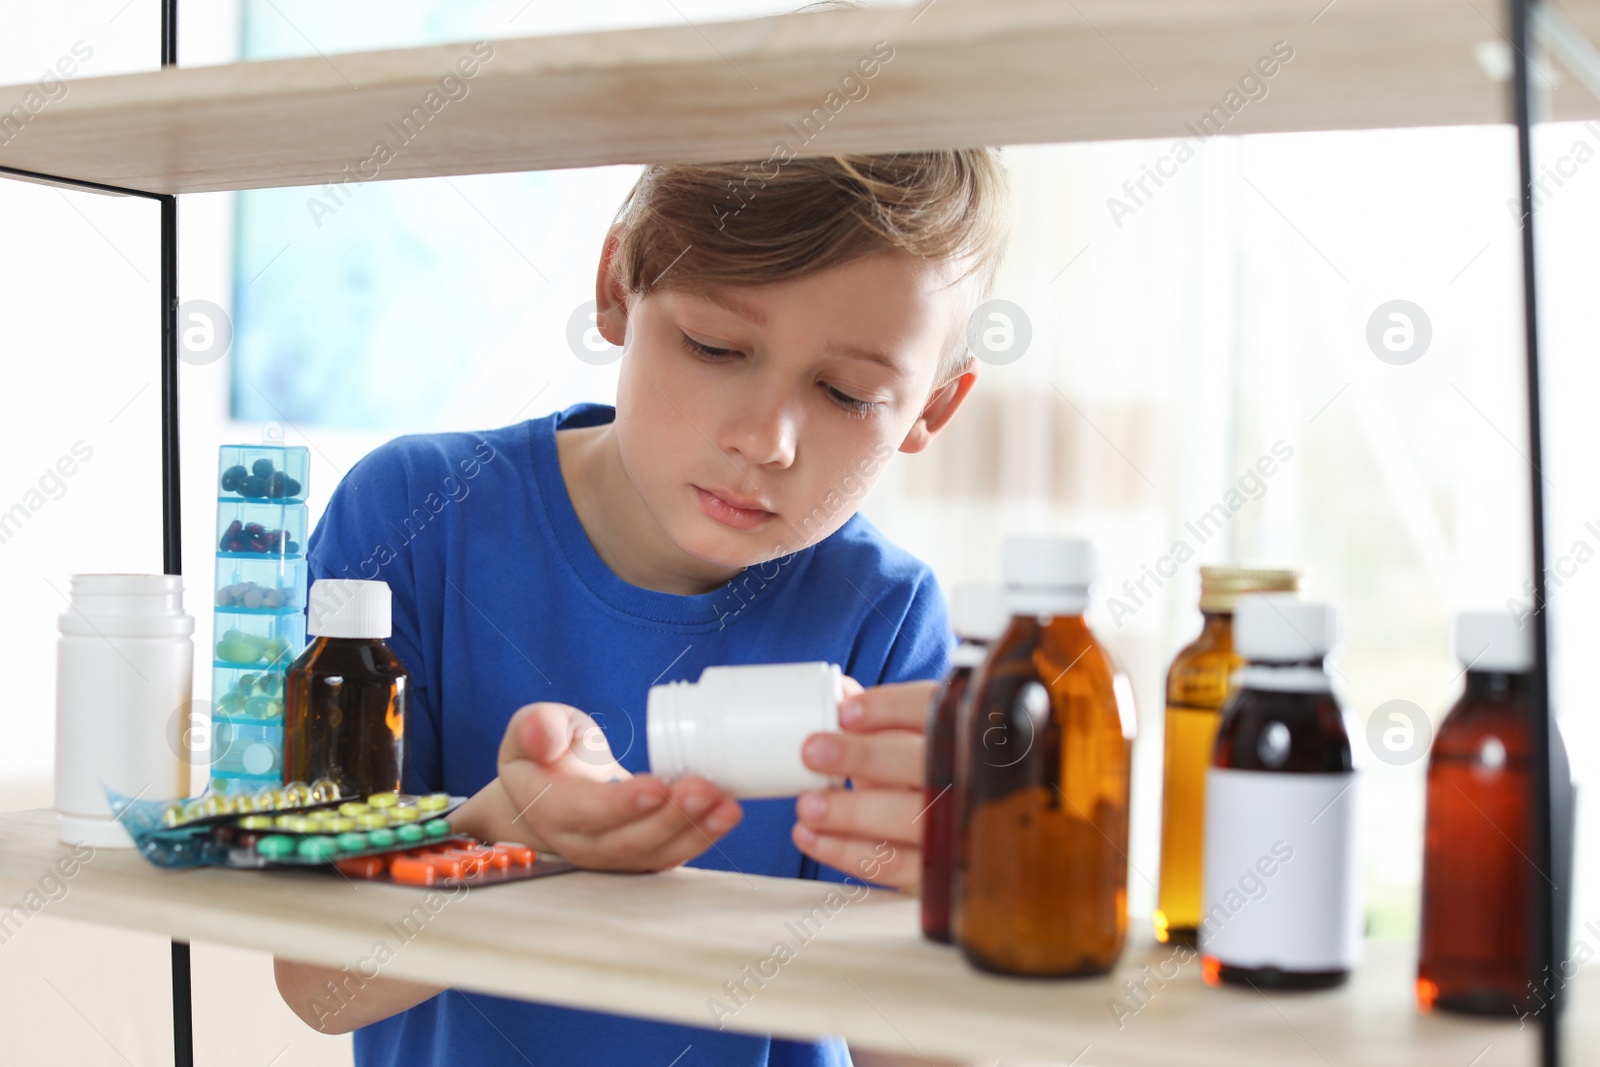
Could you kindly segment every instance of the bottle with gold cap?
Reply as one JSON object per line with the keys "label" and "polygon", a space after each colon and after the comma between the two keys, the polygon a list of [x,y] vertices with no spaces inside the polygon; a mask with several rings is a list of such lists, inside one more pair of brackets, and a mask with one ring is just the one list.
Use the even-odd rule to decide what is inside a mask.
{"label": "bottle with gold cap", "polygon": [[1292,569],[1269,569],[1232,566],[1202,566],[1200,606],[1203,620],[1200,634],[1178,653],[1168,672],[1159,894],[1153,923],[1158,940],[1195,947],[1201,907],[1205,781],[1231,674],[1245,663],[1233,647],[1233,614],[1239,597],[1254,593],[1298,591],[1302,572]]}

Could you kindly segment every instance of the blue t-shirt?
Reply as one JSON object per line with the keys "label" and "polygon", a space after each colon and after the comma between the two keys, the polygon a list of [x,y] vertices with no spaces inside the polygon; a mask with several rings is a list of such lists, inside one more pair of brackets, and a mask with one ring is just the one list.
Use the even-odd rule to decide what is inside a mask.
{"label": "blue t-shirt", "polygon": [[[608,405],[580,404],[559,413],[492,431],[411,435],[384,444],[359,461],[340,482],[307,546],[310,578],[381,578],[392,590],[393,633],[388,642],[411,675],[405,739],[406,789],[473,795],[494,779],[504,727],[518,707],[539,700],[576,705],[597,720],[622,765],[634,773],[648,771],[644,710],[650,685],[698,677],[706,665],[831,660],[864,685],[941,677],[953,642],[943,598],[929,567],[891,544],[859,513],[823,541],[782,559],[754,566],[709,594],[677,595],[634,587],[614,574],[595,552],[574,510],[560,470],[554,431],[611,422],[616,412]],[[844,1041],[798,1042],[451,991],[354,1033],[355,1061],[363,1067],[473,1063],[638,1067],[849,1067]],[[805,857],[792,845],[793,799],[744,801],[742,823],[690,865],[764,875],[842,880],[846,874]]]}

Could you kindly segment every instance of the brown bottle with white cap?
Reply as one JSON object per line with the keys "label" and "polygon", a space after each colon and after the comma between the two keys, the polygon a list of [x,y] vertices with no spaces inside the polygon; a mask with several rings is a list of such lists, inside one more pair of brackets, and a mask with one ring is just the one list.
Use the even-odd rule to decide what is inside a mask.
{"label": "brown bottle with white cap", "polygon": [[1206,786],[1202,911],[1199,927],[1203,979],[1210,985],[1226,982],[1263,987],[1311,989],[1342,984],[1360,957],[1362,925],[1357,839],[1358,779],[1350,734],[1324,662],[1337,641],[1337,616],[1333,606],[1297,600],[1291,593],[1241,597],[1234,614],[1234,647],[1246,659],[1222,715]]}
{"label": "brown bottle with white cap", "polygon": [[924,787],[921,904],[922,932],[927,939],[947,944],[952,942],[952,895],[960,842],[958,820],[962,800],[958,791],[956,754],[958,733],[970,716],[972,684],[994,641],[1003,633],[1009,623],[1003,586],[996,583],[964,583],[953,588],[951,599],[952,627],[960,642],[950,657],[950,669],[932,701],[926,732],[926,778]]}
{"label": "brown bottle with white cap", "polygon": [[1006,541],[1003,565],[1011,622],[978,672],[965,728],[957,742],[962,844],[956,869],[953,935],[968,961],[981,969],[1014,975],[1043,977],[1100,974],[1112,968],[1125,943],[1129,792],[1134,715],[1128,683],[1084,621],[1095,559],[1088,541],[1058,538],[1015,537]]}
{"label": "brown bottle with white cap", "polygon": [[399,791],[403,788],[404,727],[409,673],[383,640],[391,634],[391,593],[385,582],[347,579],[319,579],[309,591],[307,633],[317,636],[287,670],[284,733],[285,780],[308,782],[323,778],[334,780],[343,796]]}
{"label": "brown bottle with white cap", "polygon": [[[1455,622],[1455,651],[1465,670],[1464,692],[1441,723],[1428,762],[1419,959],[1416,986],[1417,1008],[1486,1015],[1528,1015],[1544,1006],[1537,982],[1534,902],[1540,874],[1530,858],[1536,855],[1530,694],[1534,655],[1532,629],[1505,611],[1462,612]],[[1565,904],[1571,857],[1572,784],[1565,746],[1552,716],[1550,733],[1553,828],[1556,841],[1555,869],[1548,874],[1556,888],[1558,944],[1565,945]]]}

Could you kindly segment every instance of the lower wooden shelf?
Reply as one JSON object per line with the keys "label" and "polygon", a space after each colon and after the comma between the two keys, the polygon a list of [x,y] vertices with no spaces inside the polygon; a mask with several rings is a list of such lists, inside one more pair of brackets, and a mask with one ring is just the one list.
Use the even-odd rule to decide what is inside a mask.
{"label": "lower wooden shelf", "polygon": [[[178,939],[245,947],[349,969],[352,975],[403,977],[539,1001],[705,1026],[797,1036],[838,1034],[865,1046],[916,1054],[1027,1057],[1090,1065],[1233,1067],[1283,1067],[1288,1064],[1463,1067],[1529,1067],[1537,1061],[1534,1026],[1415,1015],[1411,1001],[1412,947],[1372,941],[1356,978],[1342,990],[1304,995],[1203,987],[1197,961],[1163,945],[1131,945],[1113,977],[1035,982],[979,974],[956,951],[928,944],[918,935],[916,902],[889,891],[682,868],[640,877],[582,872],[459,893],[355,882],[318,872],[163,871],[129,851],[98,850],[64,880],[55,865],[74,851],[56,842],[51,811],[0,814],[0,933],[8,936],[37,913],[152,932]],[[1592,977],[1578,974],[1566,1020],[1568,1064],[1600,1063],[1600,994]]]}

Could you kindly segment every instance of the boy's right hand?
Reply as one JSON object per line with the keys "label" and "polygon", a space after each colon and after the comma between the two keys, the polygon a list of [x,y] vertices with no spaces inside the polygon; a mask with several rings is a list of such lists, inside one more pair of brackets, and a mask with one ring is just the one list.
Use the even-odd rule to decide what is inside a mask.
{"label": "boy's right hand", "polygon": [[692,776],[669,785],[650,775],[632,776],[615,761],[601,729],[589,715],[570,705],[544,702],[522,706],[508,723],[499,755],[499,781],[515,813],[512,818],[521,837],[534,836],[533,845],[558,853],[580,868],[640,872],[664,870],[688,861],[713,845],[743,818],[738,801],[702,777]]}

